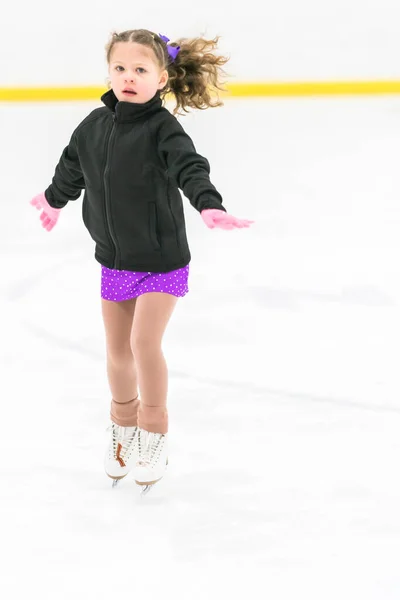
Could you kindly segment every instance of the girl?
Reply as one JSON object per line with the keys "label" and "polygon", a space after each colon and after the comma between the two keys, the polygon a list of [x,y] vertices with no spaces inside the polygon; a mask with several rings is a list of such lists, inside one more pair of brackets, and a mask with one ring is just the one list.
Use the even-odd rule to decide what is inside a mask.
{"label": "girl", "polygon": [[[201,216],[208,227],[228,229],[248,227],[252,221],[238,219],[226,213],[221,196],[209,179],[209,162],[197,153],[192,141],[174,115],[189,108],[203,109],[223,105],[219,99],[212,100],[211,95],[221,89],[221,68],[229,59],[212,54],[219,40],[183,39],[169,45],[169,39],[146,30],[131,30],[113,34],[106,48],[110,88],[101,98],[105,106],[95,109],[78,125],[62,154],[50,186],[30,202],[40,211],[43,228],[50,231],[58,221],[60,211],[69,201],[78,199],[84,188],[82,215],[84,223],[95,243],[95,258],[101,265],[101,299],[106,341],[107,371],[111,394],[111,437],[105,458],[105,472],[115,483],[133,469],[136,483],[147,488],[163,477],[168,459],[167,367],[162,351],[163,336],[178,299],[188,293],[188,270],[191,257],[186,236],[181,190]],[[177,102],[172,115],[162,104],[167,94],[171,94]]]}

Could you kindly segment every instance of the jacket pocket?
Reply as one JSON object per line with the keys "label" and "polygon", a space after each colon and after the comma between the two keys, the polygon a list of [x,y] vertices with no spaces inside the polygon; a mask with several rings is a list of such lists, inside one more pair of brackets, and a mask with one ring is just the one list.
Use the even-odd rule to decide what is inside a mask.
{"label": "jacket pocket", "polygon": [[[166,186],[166,192],[168,203],[169,210],[174,229],[176,242],[178,249],[181,250],[181,246],[179,238],[178,226],[172,203],[170,184],[169,180],[168,179]],[[181,198],[179,194],[179,199],[181,202]]]}
{"label": "jacket pocket", "polygon": [[157,222],[157,215],[156,204],[152,202],[148,204],[149,210],[149,220],[148,224],[151,243],[154,249],[159,250],[160,248],[160,244],[158,235]]}

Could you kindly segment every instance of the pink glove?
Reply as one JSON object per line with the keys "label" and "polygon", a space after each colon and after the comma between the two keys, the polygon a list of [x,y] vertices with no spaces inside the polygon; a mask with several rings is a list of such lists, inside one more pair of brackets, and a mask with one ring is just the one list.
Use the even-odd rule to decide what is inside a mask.
{"label": "pink glove", "polygon": [[58,220],[61,209],[57,209],[50,206],[47,201],[43,192],[33,198],[30,203],[31,205],[36,207],[38,210],[42,210],[42,214],[39,216],[42,221],[42,225],[47,231],[51,231],[56,224]]}
{"label": "pink glove", "polygon": [[229,230],[236,228],[247,228],[250,224],[254,223],[254,221],[243,219],[238,219],[222,210],[218,209],[205,209],[201,211],[201,216],[208,228],[212,229],[218,227],[222,229]]}

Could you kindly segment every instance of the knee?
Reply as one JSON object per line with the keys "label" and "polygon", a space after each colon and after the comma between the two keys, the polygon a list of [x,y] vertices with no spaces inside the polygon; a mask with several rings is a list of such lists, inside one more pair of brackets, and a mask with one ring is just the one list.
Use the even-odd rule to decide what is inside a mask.
{"label": "knee", "polygon": [[115,367],[123,367],[132,363],[134,357],[129,343],[121,345],[111,344],[107,344],[107,359],[110,364]]}
{"label": "knee", "polygon": [[146,359],[150,359],[160,354],[161,350],[160,343],[151,336],[143,334],[137,334],[133,333],[131,341],[131,349],[133,354],[137,360]]}

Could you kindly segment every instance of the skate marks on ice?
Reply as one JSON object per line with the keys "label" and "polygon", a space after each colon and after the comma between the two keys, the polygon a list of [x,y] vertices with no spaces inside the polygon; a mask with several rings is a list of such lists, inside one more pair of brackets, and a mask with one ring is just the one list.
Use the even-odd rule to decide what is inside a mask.
{"label": "skate marks on ice", "polygon": [[[376,544],[390,545],[400,527],[395,505],[400,496],[400,486],[391,475],[400,445],[395,439],[399,421],[387,415],[353,408],[314,404],[308,405],[249,401],[245,406],[242,394],[233,394],[223,402],[219,391],[209,389],[210,397],[201,408],[193,402],[196,391],[180,399],[175,411],[178,416],[179,431],[172,449],[175,463],[168,482],[170,501],[179,517],[173,520],[172,541],[176,560],[187,563],[208,557],[219,556],[245,566],[253,564],[274,569],[304,569],[310,573],[317,567],[343,573],[356,556],[362,556],[370,567],[377,566],[383,573],[387,566],[387,561],[376,557]],[[195,430],[187,430],[190,419],[197,423]]]}
{"label": "skate marks on ice", "polygon": [[[171,368],[169,371],[171,379],[188,382],[193,386],[211,387],[226,390],[233,389],[245,393],[255,400],[267,399],[267,401],[316,403],[337,405],[339,407],[348,407],[362,410],[392,413],[400,415],[400,406],[383,402],[379,404],[365,402],[349,398],[318,394],[299,392],[255,384],[251,382],[233,381],[210,377],[205,377]],[[23,324],[25,329],[30,332],[33,336],[61,349],[82,355],[96,361],[104,361],[104,353],[97,349],[97,341],[92,343],[92,339],[81,342],[68,339],[64,336],[50,331],[46,328],[39,325],[28,322],[24,319]]]}

